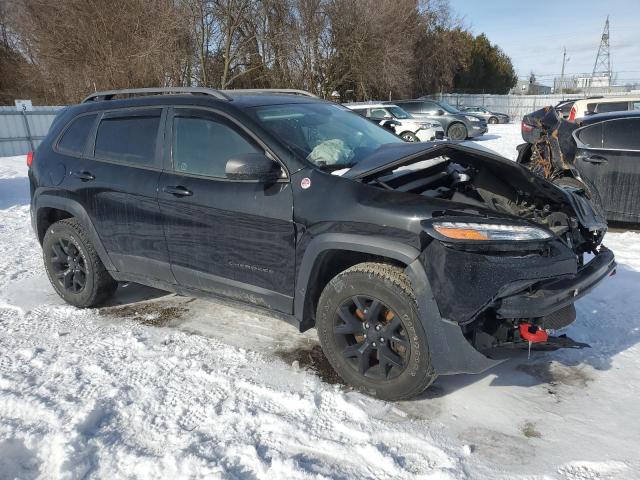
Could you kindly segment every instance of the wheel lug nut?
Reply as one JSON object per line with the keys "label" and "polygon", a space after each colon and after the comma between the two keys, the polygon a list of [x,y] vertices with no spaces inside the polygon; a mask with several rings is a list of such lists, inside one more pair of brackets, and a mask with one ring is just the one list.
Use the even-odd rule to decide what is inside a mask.
{"label": "wheel lug nut", "polygon": [[369,323],[365,323],[365,327],[368,328],[370,327]]}
{"label": "wheel lug nut", "polygon": [[373,342],[372,345],[374,347],[378,346],[377,345],[376,342]]}
{"label": "wheel lug nut", "polygon": [[382,343],[386,340],[382,337],[380,339],[381,344]]}
{"label": "wheel lug nut", "polygon": [[380,325],[376,325],[375,329],[378,331],[382,328],[381,327]]}

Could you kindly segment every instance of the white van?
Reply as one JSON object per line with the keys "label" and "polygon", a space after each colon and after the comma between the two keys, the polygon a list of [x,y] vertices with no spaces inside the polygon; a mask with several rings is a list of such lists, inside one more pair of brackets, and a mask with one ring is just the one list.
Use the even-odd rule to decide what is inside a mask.
{"label": "white van", "polygon": [[631,96],[609,97],[580,99],[575,101],[571,109],[568,120],[572,121],[592,114],[619,111],[640,110],[640,95],[636,96]]}

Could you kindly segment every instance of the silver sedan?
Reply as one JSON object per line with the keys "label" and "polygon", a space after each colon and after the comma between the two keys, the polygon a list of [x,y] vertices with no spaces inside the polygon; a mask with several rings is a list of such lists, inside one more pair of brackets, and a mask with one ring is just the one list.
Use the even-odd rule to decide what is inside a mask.
{"label": "silver sedan", "polygon": [[489,124],[508,123],[510,122],[510,118],[507,114],[496,112],[490,110],[485,107],[479,106],[469,106],[465,107],[460,107],[460,111],[468,112],[476,116],[479,116],[485,119]]}

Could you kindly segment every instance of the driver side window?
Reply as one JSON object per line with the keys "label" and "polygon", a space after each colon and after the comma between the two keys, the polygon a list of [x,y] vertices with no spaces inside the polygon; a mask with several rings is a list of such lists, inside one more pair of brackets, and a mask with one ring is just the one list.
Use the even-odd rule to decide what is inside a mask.
{"label": "driver side window", "polygon": [[221,117],[213,116],[184,115],[180,114],[174,118],[173,129],[173,144],[172,149],[174,171],[189,174],[224,178],[226,165],[229,159],[250,153],[265,153],[252,143],[225,119]]}

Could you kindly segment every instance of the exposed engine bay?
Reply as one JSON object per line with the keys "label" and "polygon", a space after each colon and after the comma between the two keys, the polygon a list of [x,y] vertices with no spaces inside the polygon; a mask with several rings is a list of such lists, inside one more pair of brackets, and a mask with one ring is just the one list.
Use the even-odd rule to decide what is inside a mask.
{"label": "exposed engine bay", "polygon": [[[589,229],[581,225],[572,207],[560,192],[539,191],[515,176],[510,175],[489,164],[483,164],[471,156],[453,154],[415,163],[374,178],[371,183],[387,189],[416,194],[435,199],[445,200],[484,210],[489,210],[522,218],[544,226],[566,241],[569,247],[578,254],[593,251],[601,241],[604,231]],[[578,195],[585,195],[579,190],[570,185],[568,188]]]}

